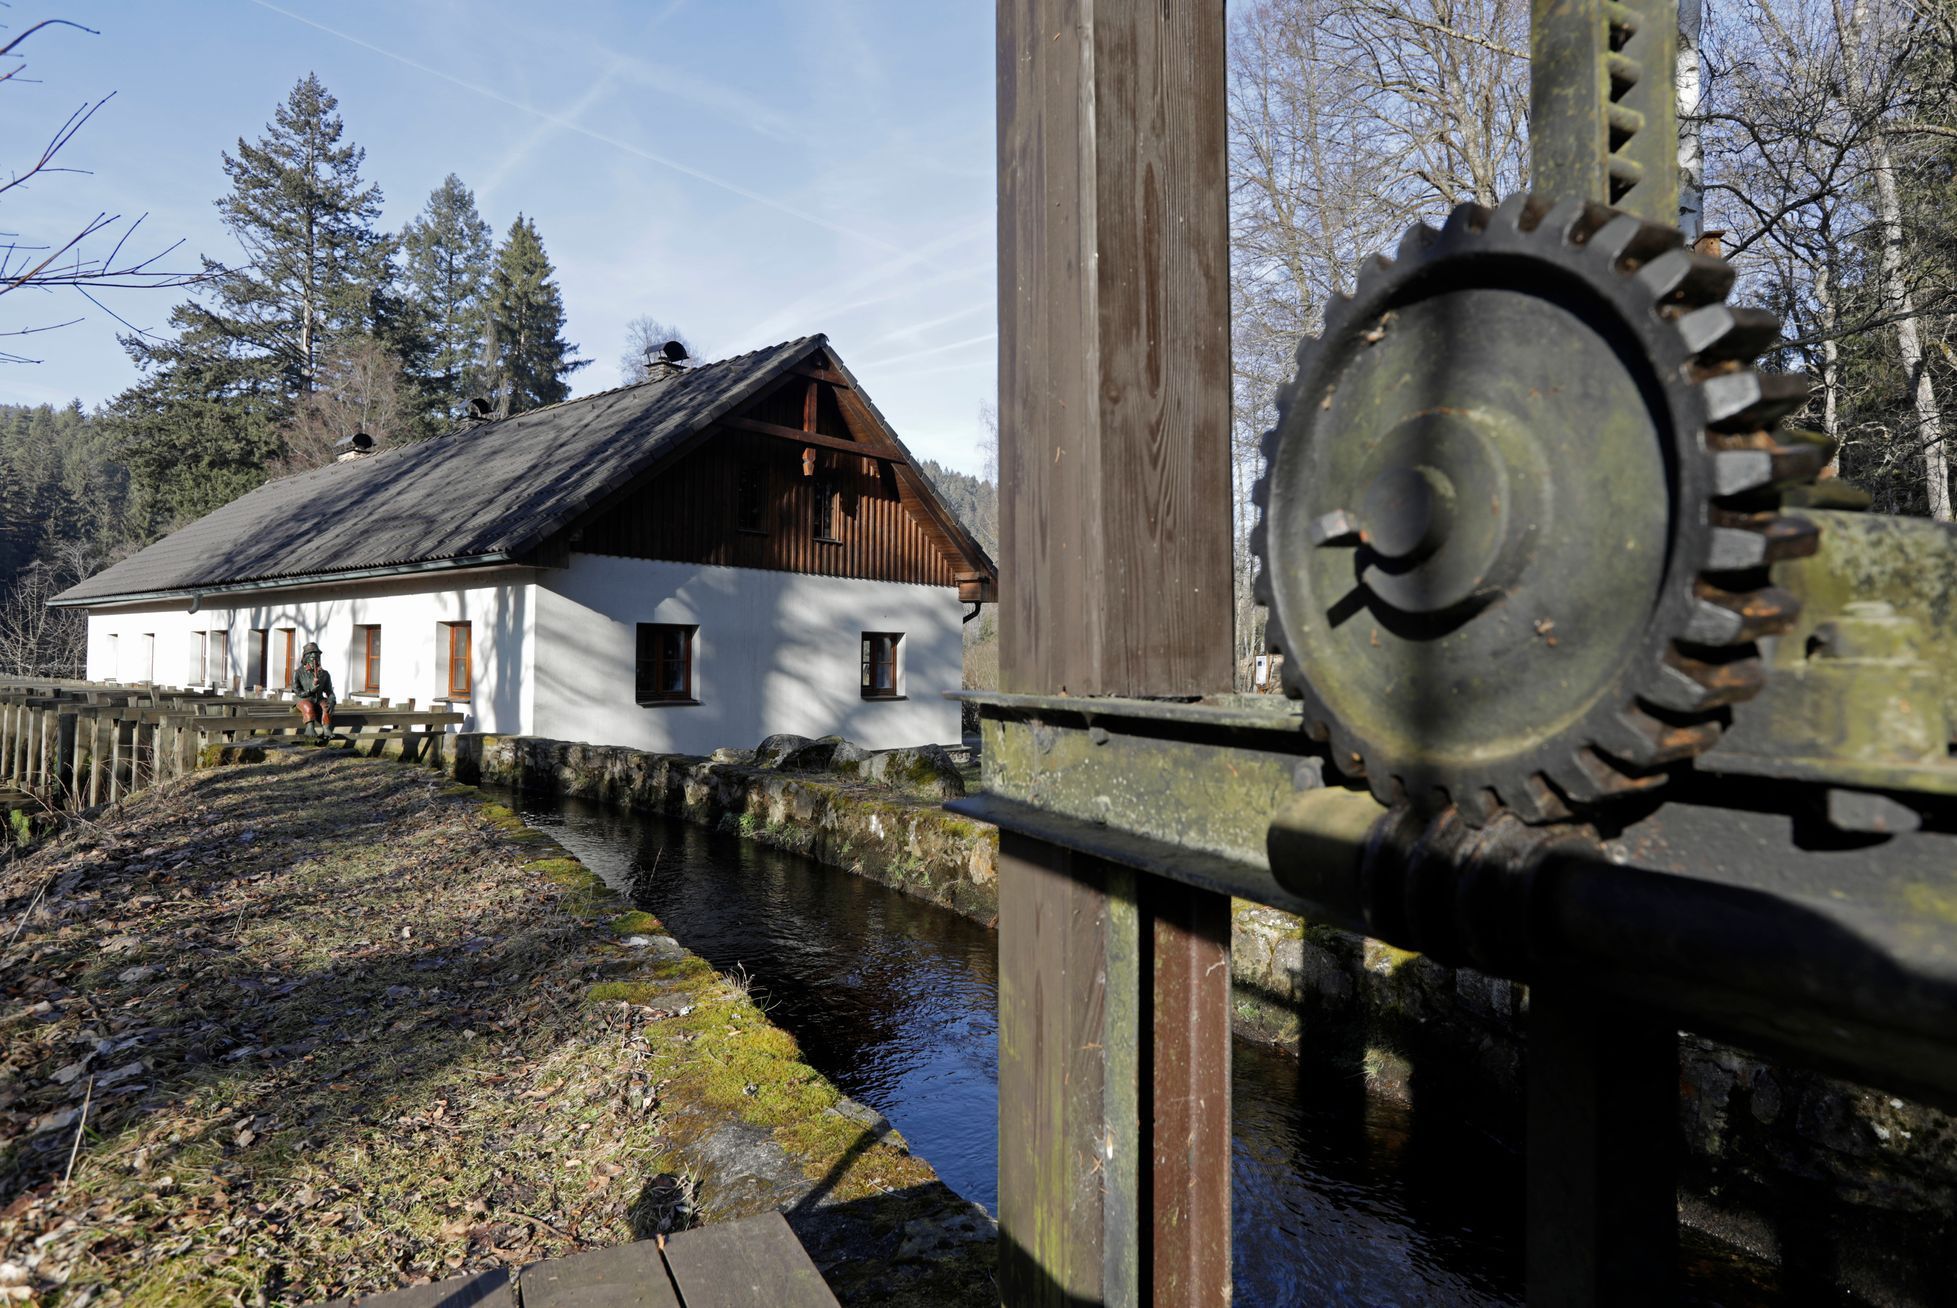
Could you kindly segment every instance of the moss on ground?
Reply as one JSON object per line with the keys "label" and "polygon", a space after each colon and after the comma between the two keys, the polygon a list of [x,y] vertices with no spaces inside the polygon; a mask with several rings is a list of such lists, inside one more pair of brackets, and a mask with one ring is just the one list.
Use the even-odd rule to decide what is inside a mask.
{"label": "moss on ground", "polygon": [[[868,1145],[862,1124],[836,1113],[841,1097],[731,979],[693,955],[655,960],[619,945],[619,936],[659,931],[657,918],[625,907],[593,874],[503,806],[414,768],[331,750],[276,751],[254,766],[203,770],[140,795],[109,825],[71,832],[0,869],[0,919],[26,925],[0,953],[0,1013],[11,1015],[0,1045],[0,1259],[22,1263],[49,1304],[299,1303],[550,1257],[650,1234],[658,1188],[703,1192],[717,1218],[742,1212],[711,1200],[718,1177],[692,1174],[690,1146],[729,1122],[763,1129],[830,1199],[875,1199],[882,1214],[941,1211],[948,1195],[895,1135]],[[923,1278],[941,1302],[988,1300],[987,1279],[950,1262]],[[881,1304],[900,1303],[875,1276],[845,1262],[835,1274]]]}

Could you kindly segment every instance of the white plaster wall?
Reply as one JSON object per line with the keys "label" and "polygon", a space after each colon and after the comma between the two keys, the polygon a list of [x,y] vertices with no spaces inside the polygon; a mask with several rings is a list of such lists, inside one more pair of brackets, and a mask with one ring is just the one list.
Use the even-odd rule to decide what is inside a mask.
{"label": "white plaster wall", "polygon": [[[721,747],[750,747],[769,734],[791,732],[812,737],[835,733],[874,749],[959,740],[958,706],[941,695],[962,685],[961,607],[955,589],[573,553],[568,568],[539,574],[535,610],[538,635],[533,732],[546,737],[700,755]],[[636,624],[643,622],[696,624],[693,675],[697,705],[640,706],[634,699]],[[901,632],[902,700],[864,700],[860,693],[860,637],[866,631]]]}
{"label": "white plaster wall", "polygon": [[382,626],[380,696],[425,707],[445,696],[447,688],[438,628],[443,622],[470,621],[473,658],[473,693],[468,702],[453,705],[470,714],[460,730],[517,733],[525,731],[530,715],[536,589],[529,571],[501,570],[492,575],[472,572],[469,584],[430,585],[430,578],[399,578],[352,585],[203,596],[195,613],[186,601],[91,609],[88,616],[88,677],[134,683],[146,678],[141,664],[144,634],[155,633],[154,684],[172,688],[190,684],[192,632],[228,631],[228,667],[210,667],[208,684],[229,688],[243,685],[254,627],[273,631],[266,673],[276,683],[280,678],[278,628],[296,628],[295,651],[316,640],[343,704],[355,694],[355,626],[375,624]]}

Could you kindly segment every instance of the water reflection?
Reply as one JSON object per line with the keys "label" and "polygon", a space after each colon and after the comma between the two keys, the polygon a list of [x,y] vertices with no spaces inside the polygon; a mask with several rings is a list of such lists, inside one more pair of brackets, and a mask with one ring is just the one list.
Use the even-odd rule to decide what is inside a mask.
{"label": "water reflection", "polygon": [[[955,1190],[996,1211],[996,953],[993,933],[962,918],[856,877],[694,826],[553,797],[523,796],[517,810],[662,919],[681,942],[723,970],[745,967],[773,1020],[796,1036],[809,1060],[844,1091],[882,1111]],[[1352,1081],[1241,1040],[1235,1046],[1233,1176],[1236,1302],[1249,1305],[1519,1304],[1520,1171],[1513,1157],[1474,1139],[1416,1134],[1403,1108],[1367,1100]]]}

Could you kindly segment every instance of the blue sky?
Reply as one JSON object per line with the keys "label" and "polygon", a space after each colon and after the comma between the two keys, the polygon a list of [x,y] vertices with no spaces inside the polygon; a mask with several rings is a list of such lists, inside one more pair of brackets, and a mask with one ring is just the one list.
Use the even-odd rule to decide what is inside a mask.
{"label": "blue sky", "polygon": [[[348,137],[368,150],[364,175],[385,191],[385,226],[398,231],[451,170],[476,191],[479,208],[500,237],[519,211],[534,216],[559,274],[571,338],[593,363],[572,377],[579,394],[615,385],[627,321],[643,313],[680,325],[707,358],[823,330],[916,454],[979,472],[979,410],[996,392],[993,6],[973,0],[661,0],[557,3],[255,0],[13,0],[0,18],[15,33],[42,16],[70,18],[102,33],[46,28],[23,46],[34,82],[0,85],[0,169],[18,171],[68,113],[89,99],[116,92],[60,160],[92,174],[43,177],[0,200],[0,229],[43,241],[102,211],[143,214],[149,249],[183,236],[186,251],[237,258],[212,204],[227,189],[219,154],[257,136],[297,79],[312,70],[339,99]],[[0,330],[87,315],[74,327],[5,344],[45,362],[0,365],[0,401],[97,404],[135,380],[111,318],[72,294],[0,296]],[[161,330],[181,292],[105,293],[104,302],[134,325]]]}

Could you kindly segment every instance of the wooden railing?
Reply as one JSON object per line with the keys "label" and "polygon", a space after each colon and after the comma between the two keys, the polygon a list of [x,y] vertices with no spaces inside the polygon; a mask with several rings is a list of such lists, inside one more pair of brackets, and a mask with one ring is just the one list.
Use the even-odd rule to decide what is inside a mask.
{"label": "wooden railing", "polygon": [[[302,725],[293,702],[276,692],[226,692],[59,679],[0,678],[0,791],[19,792],[52,812],[79,811],[118,801],[161,780],[192,770],[203,747],[249,737],[296,733]],[[370,704],[357,701],[335,709],[335,733],[431,731],[462,725],[464,713],[416,709],[412,700],[399,707],[382,698]]]}

